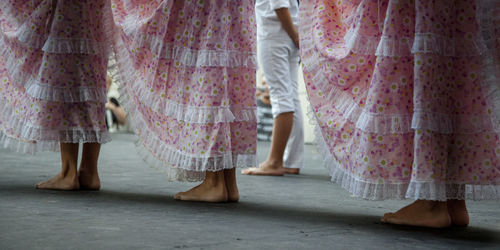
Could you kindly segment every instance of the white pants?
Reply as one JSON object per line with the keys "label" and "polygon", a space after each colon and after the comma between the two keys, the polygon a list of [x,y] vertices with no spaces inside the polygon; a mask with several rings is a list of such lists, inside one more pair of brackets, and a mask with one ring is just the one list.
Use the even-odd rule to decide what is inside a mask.
{"label": "white pants", "polygon": [[303,119],[300,101],[298,95],[298,78],[299,56],[299,51],[290,38],[281,41],[271,40],[258,40],[258,56],[264,75],[269,86],[270,97],[272,108],[272,112],[274,118],[283,113],[294,112],[294,117],[293,126],[284,154],[284,168],[301,168],[304,164],[303,158],[304,152],[304,136]]}

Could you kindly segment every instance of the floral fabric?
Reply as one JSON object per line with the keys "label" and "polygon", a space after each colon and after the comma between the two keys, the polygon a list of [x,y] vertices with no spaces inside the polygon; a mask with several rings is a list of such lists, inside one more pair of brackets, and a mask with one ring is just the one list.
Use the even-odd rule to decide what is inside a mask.
{"label": "floral fabric", "polygon": [[473,1],[465,0],[443,1],[424,0],[334,1],[312,0],[301,2],[301,51],[308,93],[317,123],[317,137],[326,159],[325,164],[331,171],[332,179],[357,196],[369,199],[403,198],[437,200],[456,199],[500,199],[500,110],[499,53],[500,23],[498,18],[500,11],[498,1]]}
{"label": "floral fabric", "polygon": [[112,10],[118,29],[116,43],[114,47],[122,84],[121,91],[124,97],[122,102],[129,113],[129,118],[135,125],[139,138],[138,144],[142,148],[146,161],[165,170],[172,179],[179,180],[196,181],[203,180],[205,171],[217,171],[239,167],[255,166],[256,141],[255,60],[255,44],[256,36],[253,4],[249,1],[181,1],[165,0],[163,1],[113,1]]}

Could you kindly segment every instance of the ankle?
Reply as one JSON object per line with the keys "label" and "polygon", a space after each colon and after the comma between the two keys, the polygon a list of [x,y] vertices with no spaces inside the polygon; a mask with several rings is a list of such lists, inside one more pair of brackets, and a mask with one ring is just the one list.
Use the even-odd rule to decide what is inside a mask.
{"label": "ankle", "polygon": [[206,185],[213,187],[224,186],[225,184],[223,171],[211,172],[207,171],[206,173],[205,180],[202,182]]}
{"label": "ankle", "polygon": [[282,159],[272,158],[267,158],[263,164],[267,165],[265,166],[272,169],[279,169],[283,168],[283,161]]}

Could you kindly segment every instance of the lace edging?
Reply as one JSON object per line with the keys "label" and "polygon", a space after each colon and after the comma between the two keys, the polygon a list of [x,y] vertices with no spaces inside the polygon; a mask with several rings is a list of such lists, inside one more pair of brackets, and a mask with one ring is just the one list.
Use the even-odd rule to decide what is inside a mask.
{"label": "lace edging", "polygon": [[[2,31],[2,36],[6,36],[11,41],[17,40],[19,46],[29,49],[40,49],[45,52],[59,54],[63,53],[68,54],[90,54],[94,55],[101,54],[106,54],[110,51],[111,35],[108,38],[101,42],[91,39],[55,37],[48,35],[47,37],[39,35],[30,28],[30,23],[25,22],[16,31],[6,32]],[[104,34],[113,34],[114,24],[113,26],[113,21],[110,15],[103,15],[105,18],[103,26],[104,26]],[[5,3],[6,12],[13,8],[7,3]]]}
{"label": "lace edging", "polygon": [[256,54],[251,52],[243,52],[235,50],[209,50],[207,49],[197,50],[169,43],[165,43],[160,39],[154,39],[148,36],[141,38],[128,39],[124,34],[121,38],[130,41],[130,48],[136,48],[131,50],[132,53],[138,53],[143,48],[147,48],[155,55],[162,59],[168,59],[179,63],[183,65],[197,67],[242,67],[257,68],[257,61]]}
{"label": "lace edging", "polygon": [[34,153],[40,151],[58,151],[59,142],[68,143],[85,143],[96,142],[102,144],[109,142],[111,139],[107,130],[102,130],[98,128],[82,128],[78,127],[58,128],[45,128],[31,124],[28,117],[24,117],[20,114],[26,112],[19,107],[12,107],[5,98],[0,96],[0,133],[3,133],[1,144],[6,147],[25,153]]}
{"label": "lace edging", "polygon": [[2,97],[0,107],[4,106],[1,114],[2,120],[0,123],[0,145],[15,151],[23,153],[29,153],[33,154],[42,151],[59,151],[59,142],[68,143],[87,143],[96,142],[102,144],[109,142],[111,139],[107,131],[93,129],[87,130],[83,128],[49,129],[31,126],[27,122],[17,118],[14,110],[10,110]]}
{"label": "lace edging", "polygon": [[104,89],[99,89],[95,87],[79,87],[75,88],[69,87],[58,87],[37,83],[27,85],[26,89],[26,93],[35,98],[44,100],[49,101],[59,101],[69,103],[87,101],[93,101],[105,103],[107,101],[106,90]]}
{"label": "lace edging", "polygon": [[232,163],[225,165],[220,169],[216,170],[204,170],[199,171],[191,170],[181,167],[175,167],[179,165],[177,165],[174,159],[169,159],[168,161],[164,161],[157,158],[149,151],[142,141],[138,140],[136,143],[136,147],[138,151],[138,153],[142,158],[149,166],[158,170],[166,174],[169,181],[190,182],[198,182],[204,180],[206,171],[218,171],[236,168],[247,168],[256,166],[257,160],[254,155],[232,155]]}
{"label": "lace edging", "polygon": [[215,156],[204,157],[197,155],[193,155],[182,152],[159,140],[153,132],[149,130],[147,123],[135,106],[134,102],[130,100],[122,104],[128,110],[131,123],[136,130],[139,137],[139,141],[136,145],[140,148],[139,152],[147,163],[156,168],[162,169],[166,172],[170,179],[180,181],[200,181],[204,179],[204,173],[207,171],[217,171],[239,167],[243,168],[256,166],[256,156],[252,154],[250,155],[234,155],[230,152]]}
{"label": "lace edging", "polygon": [[331,181],[339,184],[350,193],[357,197],[370,200],[401,199],[428,200],[434,200],[445,201],[449,199],[455,199],[462,200],[466,199],[477,200],[496,200],[500,199],[500,185],[484,185],[462,184],[452,184],[428,182],[419,182],[411,181],[408,183],[372,183],[356,178],[342,168],[342,163],[331,154],[318,126],[316,126],[315,131],[317,144],[324,158],[323,164],[330,173]]}
{"label": "lace edging", "polygon": [[23,57],[17,57],[9,48],[9,42],[4,40],[6,38],[0,35],[0,55],[5,61],[5,67],[7,70],[9,77],[16,80],[16,82],[20,83],[25,87],[28,94],[35,98],[50,101],[75,102],[92,101],[105,103],[107,99],[106,96],[106,90],[93,87],[83,87],[73,88],[59,87],[42,84],[29,72],[23,71],[22,65],[26,59]]}
{"label": "lace edging", "polygon": [[146,88],[144,82],[140,81],[134,76],[127,72],[136,72],[131,59],[126,50],[121,43],[116,49],[116,63],[118,66],[118,75],[124,84],[121,85],[119,90],[122,94],[120,98],[120,102],[128,102],[130,98],[140,98],[141,103],[160,114],[172,117],[179,121],[183,121],[193,123],[224,123],[238,121],[257,121],[257,107],[219,106],[217,107],[199,107],[183,104],[166,99]]}

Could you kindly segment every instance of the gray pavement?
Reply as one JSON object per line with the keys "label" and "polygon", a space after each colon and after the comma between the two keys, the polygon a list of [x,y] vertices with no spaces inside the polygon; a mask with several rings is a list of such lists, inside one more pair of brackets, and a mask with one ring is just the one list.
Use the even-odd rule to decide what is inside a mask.
{"label": "gray pavement", "polygon": [[[467,228],[454,228],[443,230],[420,229],[380,224],[379,219],[384,212],[396,210],[410,201],[367,201],[352,197],[337,185],[330,183],[327,171],[321,165],[321,157],[312,145],[307,145],[307,165],[300,176],[270,177],[238,176],[241,199],[240,203],[226,204],[210,204],[173,201],[172,196],[193,186],[193,184],[169,182],[161,172],[146,166],[136,153],[133,134],[113,134],[113,142],[103,146],[100,164],[102,190],[98,192],[63,192],[35,190],[33,184],[48,178],[59,171],[59,155],[55,153],[43,153],[32,156],[21,155],[0,149],[0,249],[266,249],[474,249],[479,248],[500,249],[500,201],[468,202],[472,224]],[[263,159],[269,147],[269,143],[259,143],[259,159]]]}

